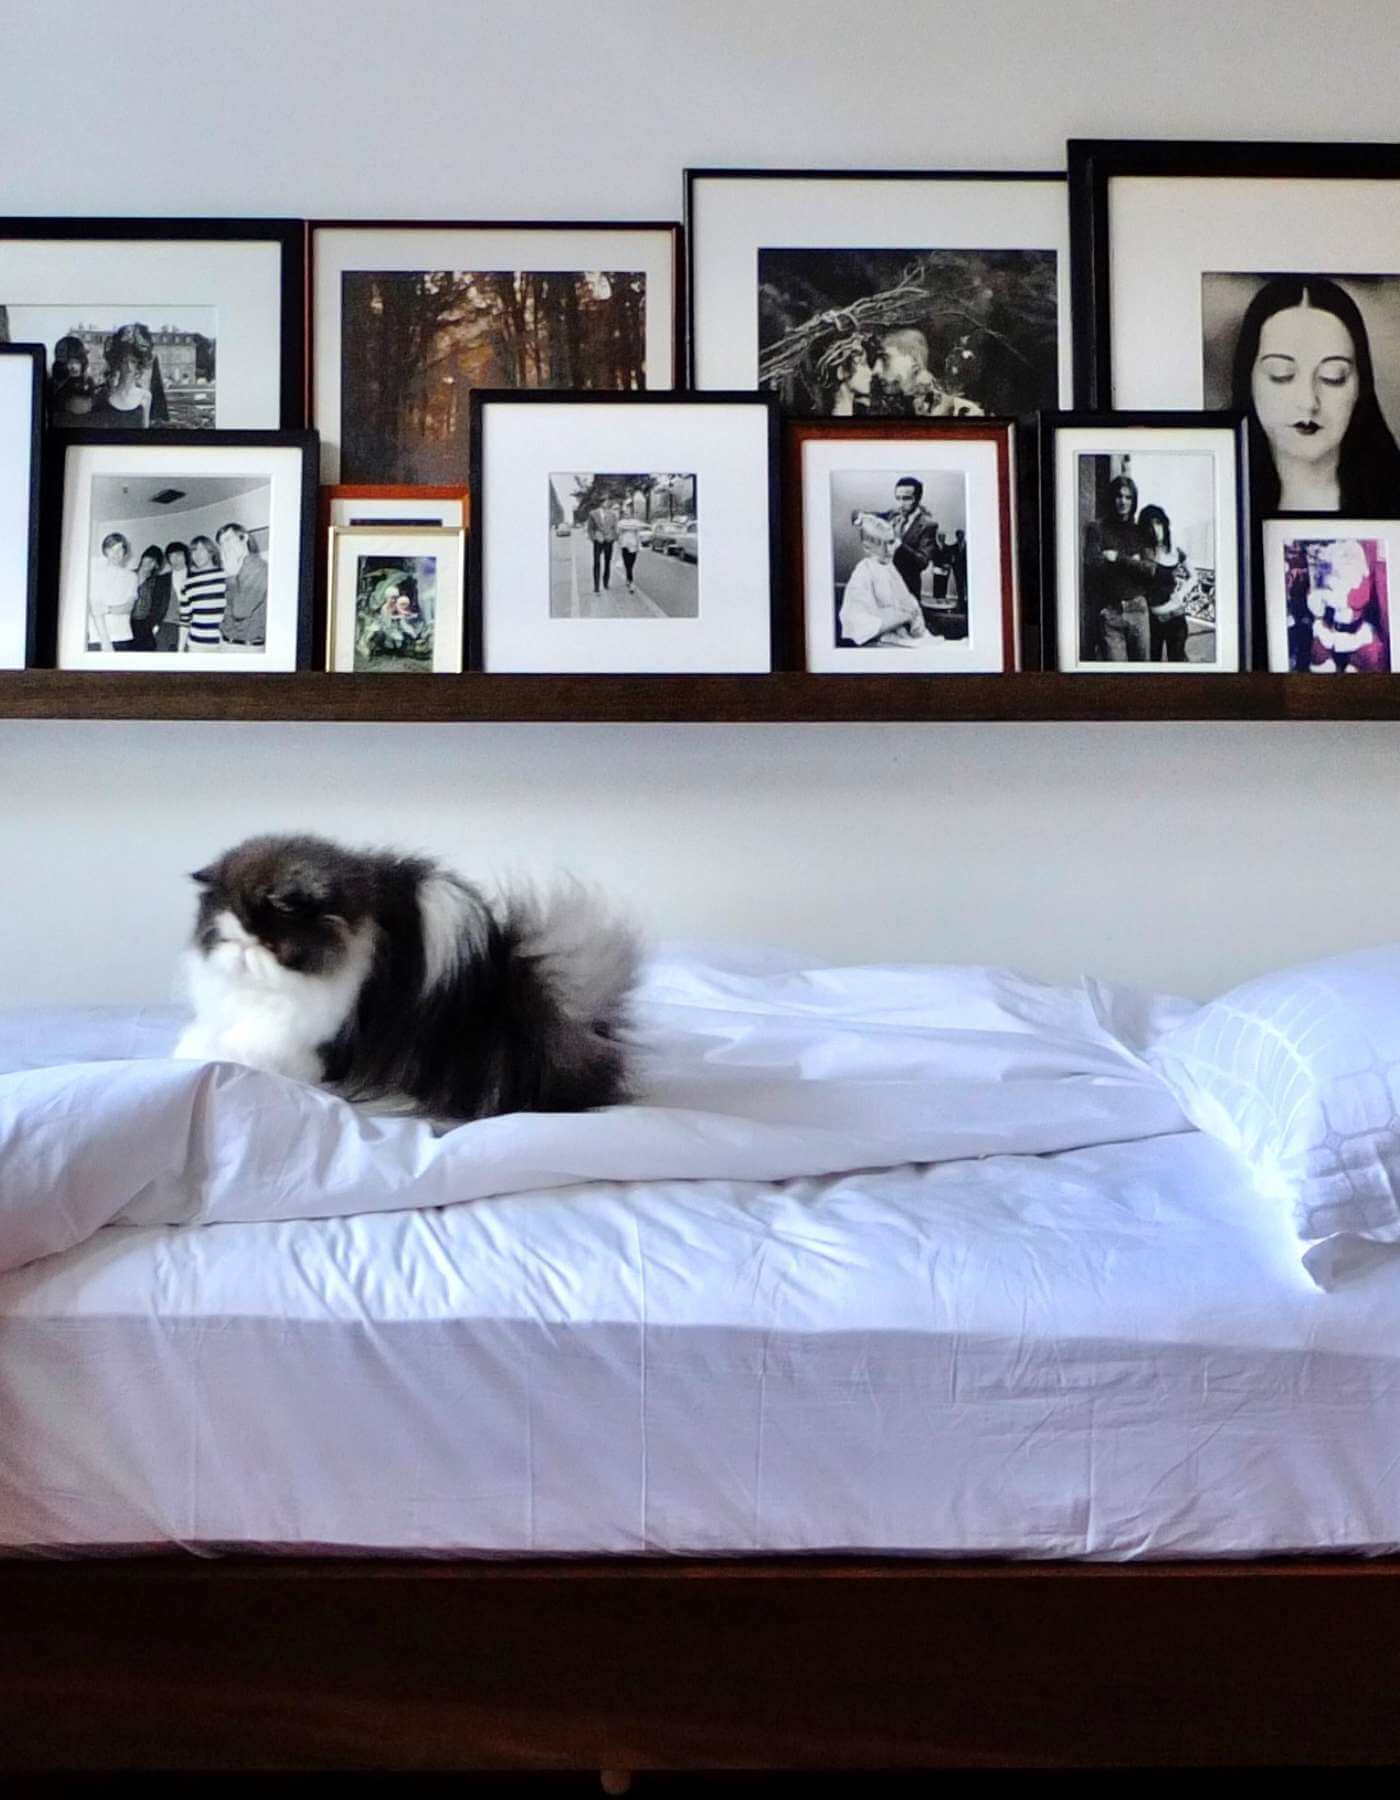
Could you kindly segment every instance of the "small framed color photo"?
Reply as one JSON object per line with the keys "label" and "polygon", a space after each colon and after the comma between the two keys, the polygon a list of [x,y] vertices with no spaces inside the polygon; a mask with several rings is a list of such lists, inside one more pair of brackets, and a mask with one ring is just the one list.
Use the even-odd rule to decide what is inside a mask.
{"label": "small framed color photo", "polygon": [[1400,144],[1147,142],[1085,140],[1069,144],[1080,406],[1105,409],[1226,408],[1247,412],[1259,435],[1257,516],[1293,512],[1388,516],[1400,513]]}
{"label": "small framed color photo", "polygon": [[370,527],[332,528],[328,626],[327,666],[333,671],[380,674],[461,673],[464,654],[463,580],[465,535],[461,527]]}
{"label": "small framed color photo", "polygon": [[128,433],[102,430],[68,434],[62,443],[62,502],[58,594],[58,667],[69,669],[262,672],[309,668],[317,485],[317,443],[313,432]]}
{"label": "small framed color photo", "polygon": [[305,424],[305,226],[300,220],[0,218],[0,340],[41,342],[49,356],[48,421],[55,430],[134,430],[295,429]]}
{"label": "small framed color photo", "polygon": [[767,672],[772,666],[778,510],[776,492],[777,413],[772,401],[752,393],[669,396],[479,392],[473,395],[471,490],[474,502],[469,585],[469,656],[474,668],[516,672]]}
{"label": "small framed color photo", "polygon": [[1400,517],[1364,519],[1323,515],[1269,520],[1263,526],[1265,604],[1269,669],[1274,671],[1319,674],[1386,673],[1400,671],[1400,657],[1390,615],[1389,588],[1400,543]]}
{"label": "small framed color photo", "polygon": [[777,397],[786,416],[793,418],[1015,416],[1072,404],[1068,191],[1063,173],[1001,174],[691,168],[686,175],[692,385],[700,389],[757,387]]}
{"label": "small framed color photo", "polygon": [[39,345],[0,344],[0,669],[19,669],[37,661],[37,614],[44,353]]}
{"label": "small framed color photo", "polygon": [[680,359],[680,231],[675,224],[343,222],[320,221],[311,225],[312,419],[321,433],[325,483],[462,483],[468,467],[469,394],[476,388],[579,389],[631,392],[676,386]]}
{"label": "small framed color photo", "polygon": [[1040,453],[1042,576],[1048,632],[1046,664],[1070,672],[1236,672],[1248,666],[1248,595],[1249,591],[1247,427],[1243,414],[1078,414],[1042,415]]}
{"label": "small framed color photo", "polygon": [[787,428],[789,540],[805,667],[811,671],[874,673],[1000,672],[1015,669],[1017,648],[1013,497],[1013,424],[1005,420],[938,421],[876,420],[790,423]]}

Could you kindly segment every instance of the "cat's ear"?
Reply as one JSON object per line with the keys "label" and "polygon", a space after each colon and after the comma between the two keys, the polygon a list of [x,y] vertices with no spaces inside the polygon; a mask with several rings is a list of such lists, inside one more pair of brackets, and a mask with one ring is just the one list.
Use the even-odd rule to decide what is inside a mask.
{"label": "cat's ear", "polygon": [[205,888],[212,887],[216,881],[216,873],[213,864],[191,873],[190,879],[197,884]]}

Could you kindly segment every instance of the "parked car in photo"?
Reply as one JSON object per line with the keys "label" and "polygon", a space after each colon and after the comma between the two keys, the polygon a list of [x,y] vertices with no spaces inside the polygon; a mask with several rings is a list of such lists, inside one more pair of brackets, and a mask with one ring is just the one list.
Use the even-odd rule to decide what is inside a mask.
{"label": "parked car in photo", "polygon": [[559,537],[567,538],[571,536],[573,527],[566,523],[561,523],[555,526],[555,535]]}
{"label": "parked car in photo", "polygon": [[663,519],[655,522],[652,527],[652,534],[649,548],[659,554],[665,554],[670,539],[679,524],[677,520]]}
{"label": "parked car in photo", "polygon": [[687,517],[680,517],[667,522],[669,527],[663,548],[667,555],[683,555],[682,544],[687,534],[695,535],[695,521]]}
{"label": "parked car in photo", "polygon": [[698,528],[694,520],[686,523],[676,534],[670,546],[671,553],[684,560],[698,563]]}

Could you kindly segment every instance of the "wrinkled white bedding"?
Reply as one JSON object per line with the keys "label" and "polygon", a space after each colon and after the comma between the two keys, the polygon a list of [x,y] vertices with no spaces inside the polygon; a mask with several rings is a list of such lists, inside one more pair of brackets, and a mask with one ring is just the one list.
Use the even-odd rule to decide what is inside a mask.
{"label": "wrinkled white bedding", "polygon": [[[1120,1559],[1396,1549],[1400,1544],[1400,1263],[1324,1296],[1301,1270],[1291,1230],[1227,1149],[1186,1129],[1134,1053],[1181,1005],[1120,992],[1047,990],[992,971],[728,969],[678,959],[652,968],[645,995],[648,1104],[612,1116],[492,1121],[440,1137],[404,1120],[372,1120],[292,1084],[165,1063],[173,1012],[0,1015],[0,1243],[13,1268],[0,1276],[0,1545],[12,1552],[144,1547],[382,1550],[440,1554],[876,1552]],[[241,1222],[110,1224],[141,1217]]]}
{"label": "wrinkled white bedding", "polygon": [[[877,968],[755,974],[678,960],[653,965],[638,1007],[644,1071],[642,1103],[583,1115],[520,1114],[470,1123],[437,1136],[425,1121],[373,1115],[307,1085],[228,1064],[196,1065],[155,1059],[73,1061],[76,1049],[100,1043],[100,1015],[81,1015],[48,1031],[33,1015],[0,1023],[0,1270],[70,1247],[107,1224],[189,1224],[327,1217],[431,1207],[582,1182],[693,1179],[775,1180],[1007,1153],[1040,1153],[1183,1130],[1186,1122],[1163,1087],[1108,1031],[1106,1017],[1126,1034],[1148,1016],[1172,1017],[1182,1003],[1102,990],[1052,989],[994,969]],[[160,1052],[172,1041],[148,1023],[143,1049]]]}

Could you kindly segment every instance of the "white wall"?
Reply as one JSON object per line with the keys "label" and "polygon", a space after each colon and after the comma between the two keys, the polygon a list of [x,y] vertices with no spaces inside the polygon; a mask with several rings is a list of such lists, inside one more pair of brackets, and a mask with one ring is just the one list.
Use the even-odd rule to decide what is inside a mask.
{"label": "white wall", "polygon": [[[0,723],[0,1001],[162,998],[190,900],[182,874],[245,831],[293,824],[446,851],[474,873],[566,863],[611,885],[659,934],[767,938],[831,957],[1006,961],[1055,978],[1083,970],[1202,993],[1277,962],[1400,935],[1400,860],[1393,822],[1400,726],[515,727],[466,729]],[[685,164],[1057,168],[1066,136],[1393,137],[1400,10],[1389,0],[1322,6],[1311,0],[978,0],[768,0],[399,0],[142,1],[115,11],[108,0],[7,0],[0,72],[0,211],[542,218],[678,217]]]}

